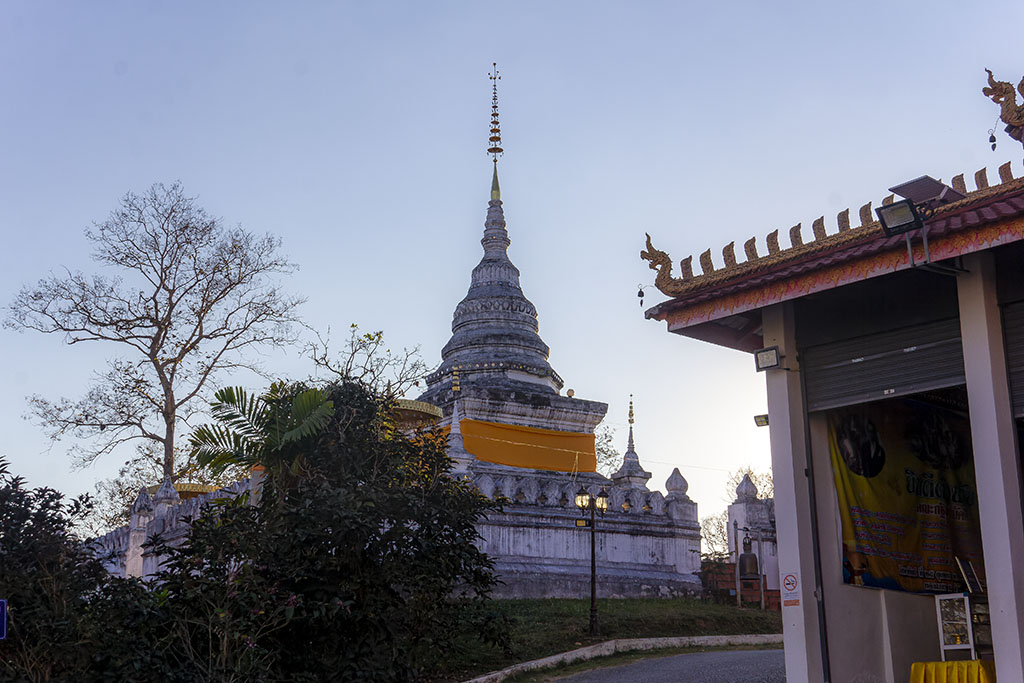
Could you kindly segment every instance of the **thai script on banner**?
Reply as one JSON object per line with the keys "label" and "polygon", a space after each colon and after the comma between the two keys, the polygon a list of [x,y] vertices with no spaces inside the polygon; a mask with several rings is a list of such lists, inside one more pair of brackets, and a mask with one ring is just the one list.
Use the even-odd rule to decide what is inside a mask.
{"label": "thai script on banner", "polygon": [[955,557],[970,560],[976,568],[982,568],[982,552],[969,424],[965,414],[924,401],[902,398],[831,410],[827,415],[830,453],[842,524],[843,578],[847,584],[916,592],[950,592],[963,589]]}

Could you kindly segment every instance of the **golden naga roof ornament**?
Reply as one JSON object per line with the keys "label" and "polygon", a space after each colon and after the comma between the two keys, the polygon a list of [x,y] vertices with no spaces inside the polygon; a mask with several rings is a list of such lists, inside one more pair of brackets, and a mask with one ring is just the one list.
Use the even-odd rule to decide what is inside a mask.
{"label": "golden naga roof ornament", "polygon": [[640,252],[641,259],[649,261],[649,268],[657,271],[655,285],[659,291],[669,296],[677,296],[683,293],[688,280],[693,277],[684,268],[682,277],[676,278],[671,276],[672,268],[672,260],[666,252],[656,249],[652,244],[650,235],[646,233],[646,249]]}
{"label": "golden naga roof ornament", "polygon": [[[1024,144],[1024,104],[1017,106],[1016,95],[1019,91],[1024,98],[1024,77],[1015,90],[1010,82],[996,81],[991,70],[985,69],[988,74],[988,87],[983,88],[982,93],[1000,105],[1000,118],[1006,125],[1005,131],[1012,138]],[[994,129],[990,134],[990,141],[995,149]]]}

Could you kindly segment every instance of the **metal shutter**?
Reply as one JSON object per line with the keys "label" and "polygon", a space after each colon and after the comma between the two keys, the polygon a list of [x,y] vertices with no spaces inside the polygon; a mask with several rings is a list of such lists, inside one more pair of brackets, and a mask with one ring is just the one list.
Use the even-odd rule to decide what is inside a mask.
{"label": "metal shutter", "polygon": [[1003,306],[1003,318],[1004,336],[1012,405],[1015,417],[1024,417],[1024,301]]}
{"label": "metal shutter", "polygon": [[801,363],[805,376],[808,409],[814,411],[921,392],[965,383],[959,320],[955,318],[807,348],[801,353]]}

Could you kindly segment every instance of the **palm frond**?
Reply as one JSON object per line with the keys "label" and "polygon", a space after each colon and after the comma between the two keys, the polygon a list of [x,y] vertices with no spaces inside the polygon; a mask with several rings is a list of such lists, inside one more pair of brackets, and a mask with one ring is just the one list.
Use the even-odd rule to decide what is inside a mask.
{"label": "palm frond", "polygon": [[329,400],[324,392],[314,388],[302,392],[293,400],[288,430],[281,437],[279,446],[309,437],[321,430],[328,421],[333,413],[333,402]]}
{"label": "palm frond", "polygon": [[252,440],[237,432],[218,425],[201,425],[195,429],[190,437],[190,444],[198,466],[209,467],[216,475],[222,472],[231,465],[258,465],[265,447],[262,442]]}
{"label": "palm frond", "polygon": [[256,438],[264,433],[268,418],[268,406],[261,398],[250,394],[240,387],[226,387],[215,392],[215,399],[211,406],[211,412],[215,419],[248,438]]}

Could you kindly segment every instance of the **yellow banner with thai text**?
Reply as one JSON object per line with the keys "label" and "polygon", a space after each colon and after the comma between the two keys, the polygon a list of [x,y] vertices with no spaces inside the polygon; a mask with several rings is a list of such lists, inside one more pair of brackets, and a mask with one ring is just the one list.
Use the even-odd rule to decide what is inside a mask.
{"label": "yellow banner with thai text", "polygon": [[846,584],[928,593],[947,593],[965,589],[956,559],[971,563],[978,574],[983,575],[981,539],[969,422],[965,412],[932,402],[908,398],[898,398],[828,411],[828,439],[842,527],[843,579]]}

